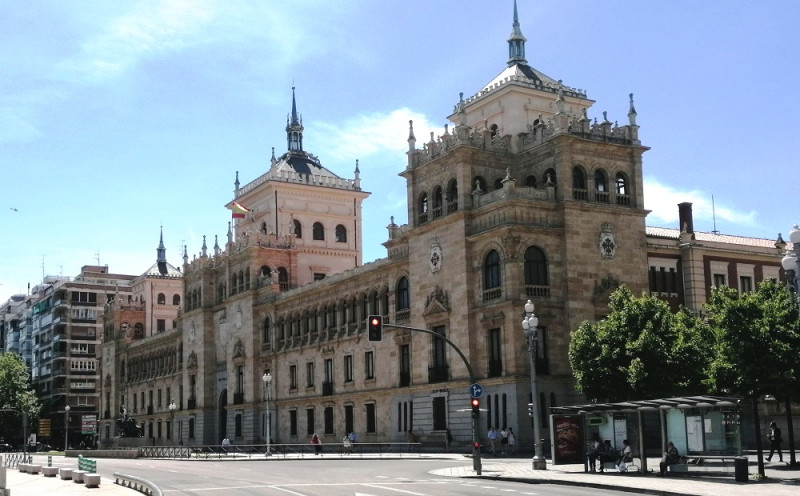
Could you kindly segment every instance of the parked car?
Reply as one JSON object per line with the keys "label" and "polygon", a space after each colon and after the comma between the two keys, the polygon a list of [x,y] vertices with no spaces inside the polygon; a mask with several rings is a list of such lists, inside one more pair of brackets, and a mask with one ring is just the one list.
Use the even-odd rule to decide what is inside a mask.
{"label": "parked car", "polygon": [[6,443],[2,443],[4,444],[0,444],[0,452],[11,452],[13,451],[13,447],[10,445]]}

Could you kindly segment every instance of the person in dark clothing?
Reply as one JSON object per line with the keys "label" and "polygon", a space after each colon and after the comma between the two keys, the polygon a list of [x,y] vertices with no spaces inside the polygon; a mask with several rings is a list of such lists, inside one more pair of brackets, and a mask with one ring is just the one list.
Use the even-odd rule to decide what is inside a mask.
{"label": "person in dark clothing", "polygon": [[781,430],[776,424],[775,422],[770,422],[770,429],[768,437],[770,442],[770,453],[768,457],[767,456],[767,461],[771,461],[772,456],[776,450],[781,462],[783,461],[782,459],[781,442],[782,444]]}
{"label": "person in dark clothing", "polygon": [[669,442],[667,449],[662,458],[660,464],[660,475],[663,476],[666,474],[667,468],[670,465],[678,463],[680,461],[680,457],[679,453],[677,449],[672,442]]}

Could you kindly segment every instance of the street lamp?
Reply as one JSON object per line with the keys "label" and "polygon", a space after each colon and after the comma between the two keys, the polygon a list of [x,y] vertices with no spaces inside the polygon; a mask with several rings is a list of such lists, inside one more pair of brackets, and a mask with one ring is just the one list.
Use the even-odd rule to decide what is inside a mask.
{"label": "street lamp", "polygon": [[270,373],[266,372],[261,378],[265,388],[265,401],[267,406],[266,417],[267,424],[266,433],[266,446],[267,444],[266,456],[271,456],[271,413],[270,409],[271,393],[271,387],[272,377]]}
{"label": "street lamp", "polygon": [[65,440],[64,447],[65,455],[66,457],[66,452],[68,448],[68,440],[69,418],[70,406],[68,403],[65,407]]}
{"label": "street lamp", "polygon": [[[789,284],[795,291],[795,297],[800,310],[800,229],[796,223],[789,234],[789,240],[792,245],[792,249],[787,251],[782,260],[782,266],[786,274],[787,280]],[[797,463],[795,456],[794,433],[791,411],[791,397],[787,394],[786,401],[786,412],[789,442],[790,465],[794,467]]]}
{"label": "street lamp", "polygon": [[170,414],[170,435],[173,446],[174,444],[174,418],[177,407],[173,398],[168,406]]}
{"label": "street lamp", "polygon": [[537,392],[536,363],[538,332],[538,319],[534,313],[534,306],[530,299],[525,303],[525,315],[522,321],[522,327],[528,342],[528,350],[530,354],[531,388],[531,393],[533,406],[534,424],[534,440],[535,454],[533,458],[533,470],[546,470],[546,460],[542,453],[542,449],[540,435],[540,406]]}

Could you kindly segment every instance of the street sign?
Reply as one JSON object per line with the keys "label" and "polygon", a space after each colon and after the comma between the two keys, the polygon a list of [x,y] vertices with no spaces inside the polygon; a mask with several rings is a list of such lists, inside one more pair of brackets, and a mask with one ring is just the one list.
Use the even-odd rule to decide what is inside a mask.
{"label": "street sign", "polygon": [[471,398],[480,398],[482,395],[482,386],[476,383],[474,383],[469,386],[470,394]]}
{"label": "street sign", "polygon": [[82,434],[92,435],[97,433],[96,430],[96,415],[82,415],[81,421],[82,431],[81,429]]}
{"label": "street sign", "polygon": [[42,437],[49,437],[51,434],[51,419],[47,418],[48,419],[39,419],[38,430],[38,435]]}

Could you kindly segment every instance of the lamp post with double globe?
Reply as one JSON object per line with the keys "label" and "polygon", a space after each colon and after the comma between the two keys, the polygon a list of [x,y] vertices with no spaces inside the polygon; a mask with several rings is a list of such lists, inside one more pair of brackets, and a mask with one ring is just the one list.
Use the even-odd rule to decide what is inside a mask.
{"label": "lamp post with double globe", "polygon": [[170,414],[170,430],[169,434],[171,442],[171,444],[175,444],[174,436],[175,426],[174,421],[175,413],[177,406],[173,398],[168,406]]}
{"label": "lamp post with double globe", "polygon": [[522,326],[528,342],[528,348],[530,355],[531,391],[531,396],[533,405],[534,443],[535,453],[532,465],[534,470],[546,470],[546,460],[542,453],[542,449],[540,433],[540,427],[541,417],[539,400],[537,390],[536,365],[536,360],[538,340],[538,319],[534,313],[534,306],[530,299],[525,303],[525,315],[522,321]]}
{"label": "lamp post with double globe", "polygon": [[64,447],[65,455],[68,448],[69,420],[70,405],[68,403],[65,407],[65,440]]}

